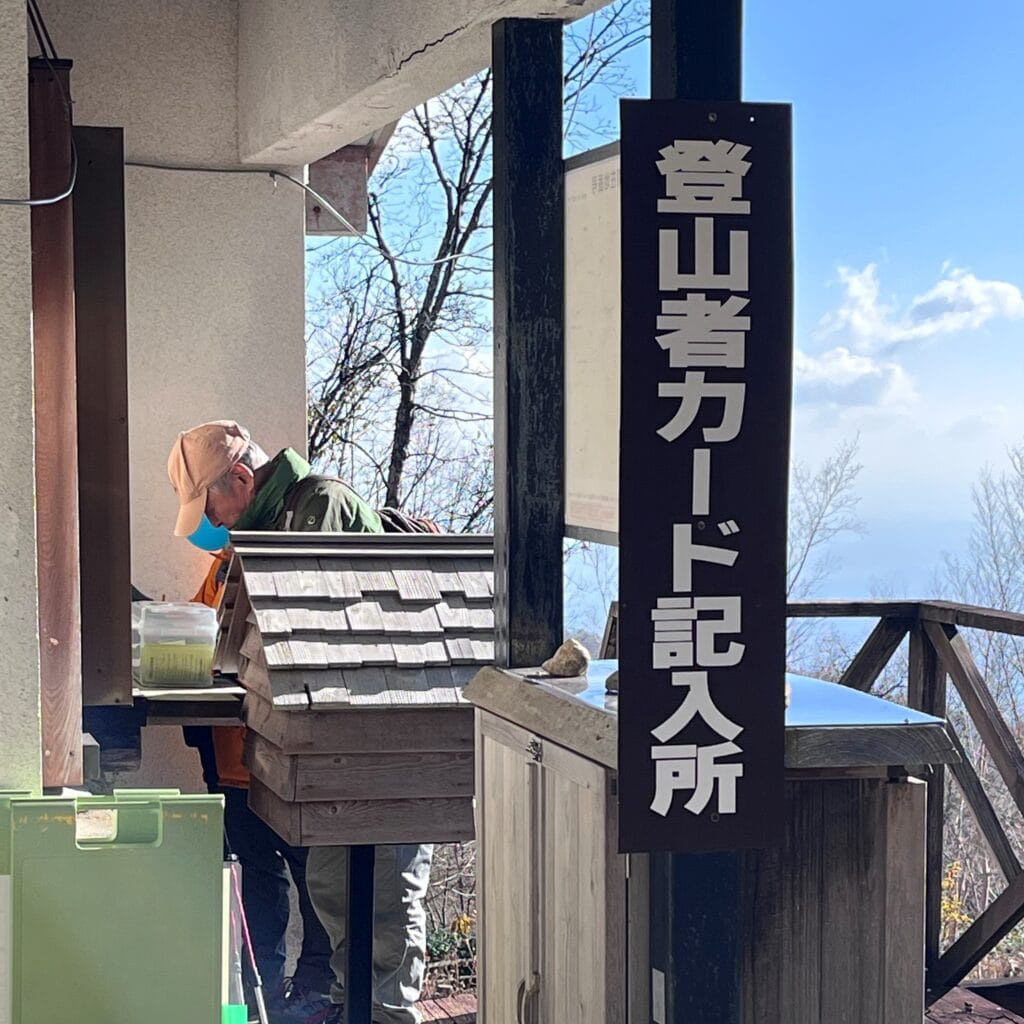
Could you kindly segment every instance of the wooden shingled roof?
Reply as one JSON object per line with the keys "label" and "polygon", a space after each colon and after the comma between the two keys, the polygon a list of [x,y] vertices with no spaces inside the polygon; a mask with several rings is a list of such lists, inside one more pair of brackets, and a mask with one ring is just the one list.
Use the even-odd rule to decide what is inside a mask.
{"label": "wooden shingled roof", "polygon": [[242,684],[283,709],[402,705],[439,706],[465,704],[461,689],[482,665],[494,663],[493,540],[487,535],[240,533],[231,535],[234,554],[220,611],[221,631],[215,664],[222,673],[237,674]]}

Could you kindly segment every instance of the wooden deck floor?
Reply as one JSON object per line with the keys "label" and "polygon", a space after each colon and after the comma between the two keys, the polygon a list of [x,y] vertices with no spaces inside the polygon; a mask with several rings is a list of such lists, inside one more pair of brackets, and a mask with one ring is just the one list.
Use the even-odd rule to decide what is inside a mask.
{"label": "wooden deck floor", "polygon": [[417,1005],[424,1022],[445,1021],[455,1024],[476,1024],[476,1018],[477,1004],[475,995],[463,994],[435,1000],[420,1001]]}
{"label": "wooden deck floor", "polygon": [[974,992],[957,987],[930,1007],[926,1015],[926,1024],[1024,1024],[1023,1018],[995,1004]]}

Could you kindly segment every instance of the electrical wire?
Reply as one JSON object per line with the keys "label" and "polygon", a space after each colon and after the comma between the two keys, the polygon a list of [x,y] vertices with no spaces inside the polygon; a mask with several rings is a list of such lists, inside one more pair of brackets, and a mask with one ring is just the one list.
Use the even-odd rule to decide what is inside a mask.
{"label": "electrical wire", "polygon": [[362,237],[361,233],[327,200],[318,192],[306,183],[282,171],[266,168],[193,165],[139,160],[125,160],[125,166],[164,171],[219,174],[249,174],[266,175],[276,182],[279,177],[300,188],[341,224],[361,244],[368,246],[387,258],[406,265],[421,267],[430,267],[480,255],[483,250],[470,253],[462,253],[432,261],[416,261],[394,255]]}
{"label": "electrical wire", "polygon": [[50,36],[44,19],[38,5],[37,0],[28,0],[28,10],[42,52],[45,57],[47,44],[53,60],[59,60],[56,49]]}
{"label": "electrical wire", "polygon": [[321,195],[307,184],[296,178],[282,171],[264,168],[224,167],[178,164],[150,161],[126,160],[124,165],[156,170],[201,173],[226,174],[255,174],[266,175],[276,182],[278,178],[284,179],[306,192],[346,229],[356,235],[360,234],[352,224]]}
{"label": "electrical wire", "polygon": [[[71,122],[71,103],[53,62],[59,58],[47,29],[42,15],[35,0],[27,0],[27,13],[41,50],[41,55],[58,85],[69,126]],[[77,182],[78,156],[72,132],[69,131],[70,153],[71,162],[68,186],[56,195],[36,198],[0,198],[0,206],[38,207],[57,204],[71,196]],[[47,53],[48,47],[52,54]]]}

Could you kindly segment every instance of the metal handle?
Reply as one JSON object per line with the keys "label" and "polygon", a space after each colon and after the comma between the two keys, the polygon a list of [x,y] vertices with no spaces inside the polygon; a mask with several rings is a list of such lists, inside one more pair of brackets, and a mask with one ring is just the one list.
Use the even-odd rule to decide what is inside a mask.
{"label": "metal handle", "polygon": [[523,1024],[536,1024],[535,1014],[531,1011],[535,1004],[532,1000],[539,994],[539,985],[540,979],[538,974],[534,973],[531,977],[530,985],[526,990],[523,1002],[523,1009],[527,1011],[524,1015]]}
{"label": "metal handle", "polygon": [[522,1014],[527,988],[527,982],[525,978],[520,982],[517,990],[516,1007],[516,1024],[525,1024]]}

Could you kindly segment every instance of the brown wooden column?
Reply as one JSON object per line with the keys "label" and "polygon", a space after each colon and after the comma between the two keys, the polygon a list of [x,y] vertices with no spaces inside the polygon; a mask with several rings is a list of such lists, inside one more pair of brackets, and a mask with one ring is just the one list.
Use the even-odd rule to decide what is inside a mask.
{"label": "brown wooden column", "polygon": [[[72,205],[70,197],[56,204],[36,206],[31,211],[37,534],[37,555],[44,788],[82,783],[82,727],[76,379]],[[68,186],[72,161],[69,72],[71,61],[29,61],[30,182],[33,199],[59,194]]]}
{"label": "brown wooden column", "polygon": [[74,194],[75,311],[77,364],[78,435],[83,439],[78,455],[80,533],[87,541],[81,549],[82,692],[85,705],[131,704],[130,532],[124,168],[123,129],[114,127],[74,127],[74,136],[78,158],[78,176]]}

